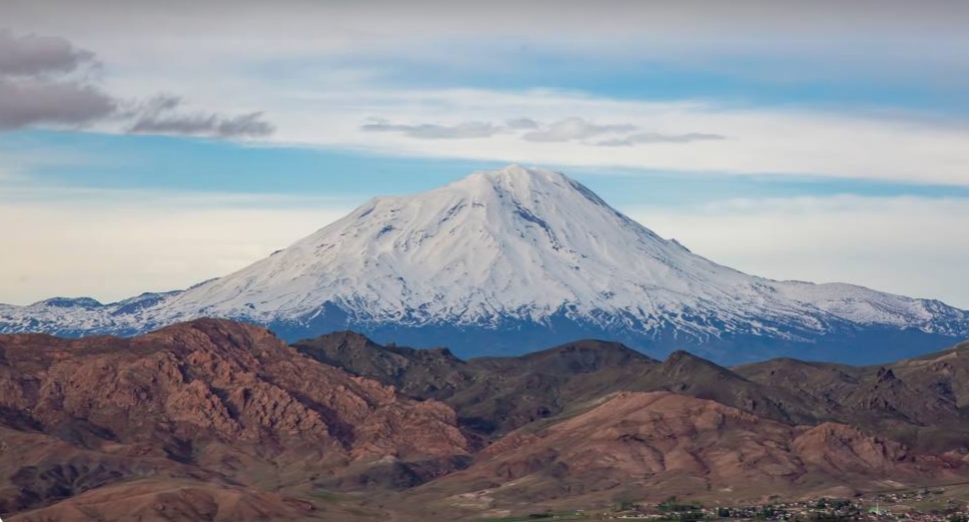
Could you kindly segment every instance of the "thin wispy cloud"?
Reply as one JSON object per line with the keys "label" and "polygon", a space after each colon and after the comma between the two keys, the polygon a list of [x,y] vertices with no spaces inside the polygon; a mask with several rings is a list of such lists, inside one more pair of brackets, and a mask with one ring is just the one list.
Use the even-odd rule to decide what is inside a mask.
{"label": "thin wispy cloud", "polygon": [[689,143],[701,141],[713,141],[726,139],[724,135],[707,133],[666,134],[653,132],[644,132],[630,135],[622,138],[618,138],[601,141],[596,144],[600,146],[615,147],[635,146],[633,145],[646,144],[669,143],[675,144],[680,143]]}
{"label": "thin wispy cloud", "polygon": [[[627,123],[597,124],[579,117],[571,117],[545,124],[532,118],[523,117],[507,119],[503,124],[478,121],[471,121],[454,124],[420,123],[416,124],[396,124],[384,119],[375,118],[360,127],[362,131],[372,133],[392,133],[419,140],[460,139],[475,139],[488,138],[501,134],[514,136],[526,142],[553,143],[580,142],[587,145],[619,147],[661,143],[684,144],[702,141],[723,140],[726,136],[709,133],[681,133],[637,132],[638,126]],[[594,142],[588,140],[605,135],[614,135],[610,139]]]}
{"label": "thin wispy cloud", "polygon": [[361,126],[361,130],[368,132],[381,132],[398,133],[415,139],[469,139],[490,137],[500,132],[501,128],[486,122],[467,122],[454,125],[443,125],[426,123],[413,125],[399,124],[394,124],[384,120],[377,120]]}
{"label": "thin wispy cloud", "polygon": [[[828,68],[837,71],[836,80],[866,81],[890,72],[906,82],[958,87],[969,41],[957,22],[968,7],[955,1],[929,11],[891,0],[874,12],[854,2],[834,21],[820,7],[799,5],[779,10],[765,2],[747,1],[727,8],[715,2],[610,2],[592,7],[578,1],[565,10],[549,3],[508,10],[495,4],[425,10],[388,4],[380,17],[352,4],[315,4],[299,10],[274,8],[254,2],[230,18],[215,3],[186,3],[181,11],[144,3],[122,13],[106,3],[51,2],[8,2],[0,9],[4,22],[22,31],[64,31],[73,41],[31,46],[51,50],[25,52],[7,69],[35,70],[22,56],[54,56],[41,61],[63,69],[78,61],[104,62],[104,82],[92,78],[87,84],[122,106],[104,118],[81,111],[62,122],[0,115],[6,130],[34,126],[93,127],[114,132],[153,132],[250,139],[281,145],[335,147],[433,157],[504,160],[538,164],[631,166],[651,169],[810,175],[967,184],[967,133],[959,127],[881,116],[831,105],[759,103],[757,90],[741,105],[714,82],[691,94],[699,82],[693,74],[739,75],[772,92]],[[649,62],[674,74],[669,83],[687,82],[683,98],[669,98],[669,85],[637,87],[638,95],[628,89],[628,67]],[[186,102],[165,117],[134,115],[120,120],[131,100],[141,100],[157,90],[184,94]],[[914,61],[917,67],[934,67],[944,72],[945,83],[930,81],[923,70],[899,66]],[[108,11],[114,23],[104,31],[82,21]],[[884,46],[845,45],[849,36],[868,43],[906,44],[893,53]],[[500,31],[502,39],[456,39],[457,35],[482,35]],[[598,132],[597,126],[635,125],[627,132]],[[361,127],[361,120],[372,114],[387,120]],[[830,31],[821,42],[815,29],[821,23]],[[878,91],[880,101],[902,95]],[[562,123],[576,117],[588,124]],[[707,38],[685,38],[683,34],[703,34]],[[744,36],[726,42],[724,35]],[[831,53],[841,44],[846,53]]]}
{"label": "thin wispy cloud", "polygon": [[[425,157],[494,160],[544,165],[622,168],[799,177],[809,176],[948,185],[969,185],[969,127],[957,120],[907,112],[877,113],[841,111],[835,108],[757,106],[693,100],[639,100],[544,89],[513,92],[484,89],[436,89],[396,91],[360,89],[309,101],[323,120],[298,119],[295,109],[273,109],[273,117],[288,122],[271,139],[283,142],[338,146],[348,144],[377,152],[390,151]],[[432,124],[454,126],[462,122],[488,122],[503,129],[487,139],[454,140],[449,147],[439,147],[430,140],[415,139],[400,132],[369,133],[360,131],[361,113],[408,125]],[[561,141],[528,141],[523,136],[534,132],[550,139],[550,127],[564,119],[591,123],[596,132],[607,126],[613,132],[576,140],[577,136],[589,136],[588,125],[580,125],[555,137]],[[499,122],[526,117],[539,125],[538,129],[514,130]],[[630,141],[642,142],[626,144],[623,139],[636,134],[646,134]],[[326,134],[317,132],[321,123],[334,132]]]}
{"label": "thin wispy cloud", "polygon": [[565,142],[577,140],[582,140],[605,134],[616,133],[627,133],[637,129],[636,125],[626,124],[597,124],[578,117],[572,117],[555,122],[542,129],[524,134],[522,138],[527,141],[538,142]]}
{"label": "thin wispy cloud", "polygon": [[130,130],[131,133],[147,133],[212,136],[223,138],[248,137],[264,137],[275,131],[275,127],[263,119],[263,112],[257,112],[231,117],[227,117],[214,113],[181,113],[177,111],[182,102],[179,97],[165,96],[157,99],[142,112]]}

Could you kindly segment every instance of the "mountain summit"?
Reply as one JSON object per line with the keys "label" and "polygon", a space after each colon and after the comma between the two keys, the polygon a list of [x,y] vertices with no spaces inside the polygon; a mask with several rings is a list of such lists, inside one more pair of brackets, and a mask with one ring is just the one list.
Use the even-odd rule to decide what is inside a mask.
{"label": "mountain summit", "polygon": [[[969,336],[969,314],[936,301],[906,298],[845,284],[815,284],[764,279],[721,266],[661,237],[616,210],[583,185],[558,172],[513,165],[500,170],[475,173],[448,185],[418,195],[374,198],[345,217],[286,248],[233,274],[173,294],[143,296],[111,305],[95,306],[88,301],[50,300],[26,307],[0,307],[0,332],[39,330],[67,334],[89,332],[135,333],[161,325],[202,316],[231,318],[266,324],[289,339],[346,329],[359,330],[378,340],[394,340],[422,346],[447,344],[463,355],[524,352],[542,346],[587,337],[613,338],[659,357],[682,347],[726,363],[782,355],[869,363],[929,351]],[[869,352],[843,350],[860,342],[874,342]]]}

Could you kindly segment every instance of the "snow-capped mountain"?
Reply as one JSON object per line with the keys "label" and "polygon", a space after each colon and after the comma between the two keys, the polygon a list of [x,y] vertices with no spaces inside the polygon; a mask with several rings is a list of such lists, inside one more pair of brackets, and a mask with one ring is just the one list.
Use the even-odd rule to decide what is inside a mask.
{"label": "snow-capped mountain", "polygon": [[0,306],[0,332],[38,330],[66,334],[90,332],[131,334],[173,322],[204,316],[227,317],[269,325],[287,338],[306,337],[349,327],[377,338],[421,345],[448,344],[464,355],[521,352],[581,337],[615,338],[657,355],[684,347],[725,362],[770,356],[830,357],[853,361],[874,361],[927,351],[969,336],[969,314],[936,301],[895,296],[852,285],[776,281],[745,274],[700,257],[674,241],[664,239],[609,206],[586,187],[557,172],[512,166],[496,171],[478,172],[456,182],[416,196],[375,198],[333,224],[240,271],[179,292],[144,295],[107,306],[88,299],[50,300],[25,307]]}

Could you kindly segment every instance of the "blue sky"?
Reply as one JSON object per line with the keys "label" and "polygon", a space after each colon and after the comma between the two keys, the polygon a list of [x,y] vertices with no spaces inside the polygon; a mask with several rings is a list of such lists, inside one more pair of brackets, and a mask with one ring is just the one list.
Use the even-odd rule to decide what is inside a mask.
{"label": "blue sky", "polygon": [[[32,130],[0,135],[0,149],[40,157],[49,153],[51,157],[28,166],[30,185],[36,188],[144,189],[171,192],[230,192],[263,195],[313,195],[361,203],[373,196],[417,193],[450,182],[475,170],[497,169],[508,163],[504,161],[465,160],[379,154],[332,148],[263,146],[189,137],[131,135]],[[814,176],[773,176],[767,173],[725,175],[717,172],[661,170],[550,164],[584,183],[615,205],[691,205],[752,196],[767,198],[849,195],[876,197],[915,196],[928,198],[969,197],[969,186]],[[48,161],[59,156],[70,158],[64,162]]]}
{"label": "blue sky", "polygon": [[57,9],[15,0],[0,6],[0,97],[0,181],[0,238],[15,254],[0,281],[0,302],[27,303],[52,295],[91,295],[107,301],[146,290],[176,288],[244,266],[331,221],[371,196],[423,191],[476,171],[514,162],[556,168],[587,184],[611,204],[716,261],[768,277],[852,282],[969,307],[969,278],[961,277],[969,235],[960,233],[969,204],[969,40],[962,25],[969,13],[962,2],[934,2],[931,10],[903,2],[851,3],[799,2],[782,9],[769,2],[637,2],[504,4],[467,2],[458,9],[434,2],[388,3],[370,11],[347,3],[242,3],[229,15],[216,4],[118,8],[107,2],[64,2]]}

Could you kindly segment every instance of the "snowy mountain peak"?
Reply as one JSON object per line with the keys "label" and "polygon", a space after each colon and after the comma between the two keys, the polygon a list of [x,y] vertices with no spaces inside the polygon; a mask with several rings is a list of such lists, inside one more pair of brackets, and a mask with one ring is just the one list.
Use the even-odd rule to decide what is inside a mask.
{"label": "snowy mountain peak", "polygon": [[485,198],[492,194],[510,197],[524,203],[539,198],[561,196],[565,193],[577,193],[598,204],[605,205],[603,201],[590,190],[576,181],[557,171],[511,164],[499,170],[479,171],[440,189],[442,191],[464,191],[471,197]]}
{"label": "snowy mountain peak", "polygon": [[[335,304],[369,320],[408,320],[420,324],[445,321],[462,324],[490,323],[507,317],[537,321],[558,313],[582,314],[633,309],[637,316],[655,321],[669,302],[683,302],[684,295],[701,292],[711,270],[728,279],[740,274],[715,265],[658,236],[605,204],[591,190],[558,172],[513,165],[500,170],[478,172],[440,188],[412,196],[375,198],[343,218],[284,250],[241,271],[185,292],[171,302],[168,311],[183,319],[202,311],[209,315],[241,314],[256,321],[311,315],[325,304]],[[660,298],[670,291],[669,299],[642,298],[648,290]]]}
{"label": "snowy mountain peak", "polygon": [[510,164],[500,169],[492,170],[477,171],[453,183],[451,185],[474,182],[481,179],[488,180],[493,183],[508,183],[514,181],[521,181],[530,183],[551,180],[559,180],[566,179],[565,175],[556,171],[534,167],[526,167],[519,164]]}
{"label": "snowy mountain peak", "polygon": [[774,331],[777,323],[815,330],[824,329],[822,314],[846,320],[894,324],[918,323],[931,317],[919,301],[900,298],[883,307],[881,294],[846,285],[825,287],[765,280],[720,266],[656,234],[612,208],[584,186],[560,173],[512,165],[501,170],[477,172],[453,183],[418,195],[378,198],[288,248],[238,272],[190,290],[172,300],[165,311],[180,319],[200,314],[243,317],[260,322],[312,316],[327,305],[350,311],[357,320],[412,324],[493,324],[508,320],[541,321],[560,315],[601,324],[623,324],[647,330],[671,327],[700,336],[718,336],[730,331]]}
{"label": "snowy mountain peak", "polygon": [[525,167],[517,164],[511,164],[501,169],[486,171],[478,171],[471,174],[442,188],[453,187],[466,187],[472,190],[489,190],[504,191],[521,194],[528,191],[539,189],[543,186],[556,185],[561,187],[569,180],[564,174],[551,170]]}
{"label": "snowy mountain peak", "polygon": [[[667,241],[611,207],[583,185],[556,171],[511,165],[499,170],[477,172],[450,184],[417,195],[373,198],[343,218],[282,250],[235,273],[179,292],[94,308],[75,302],[23,308],[0,306],[0,328],[14,332],[48,323],[89,325],[88,330],[131,332],[201,316],[224,317],[268,324],[302,337],[350,327],[367,333],[396,332],[385,339],[408,340],[407,332],[475,332],[476,342],[485,344],[499,334],[534,329],[559,342],[591,336],[618,338],[642,347],[669,343],[708,346],[730,339],[769,339],[774,342],[811,344],[813,339],[840,331],[898,331],[950,338],[969,335],[969,314],[940,303],[896,296],[846,284],[819,285],[768,280],[725,267],[692,253],[675,241]],[[431,338],[427,344],[455,342]]]}

